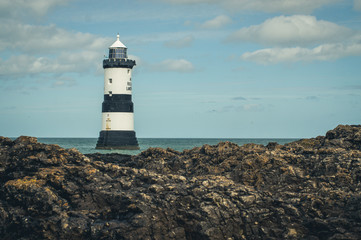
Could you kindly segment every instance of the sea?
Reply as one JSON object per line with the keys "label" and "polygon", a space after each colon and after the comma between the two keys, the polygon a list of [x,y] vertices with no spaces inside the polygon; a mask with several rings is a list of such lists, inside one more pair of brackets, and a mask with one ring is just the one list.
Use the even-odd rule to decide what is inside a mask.
{"label": "sea", "polygon": [[298,140],[300,139],[282,138],[239,138],[235,139],[233,138],[229,139],[223,138],[138,138],[138,141],[140,149],[138,150],[100,150],[95,148],[97,142],[97,138],[38,138],[38,142],[49,144],[56,144],[64,148],[74,148],[78,149],[81,153],[85,154],[90,153],[97,153],[97,152],[105,154],[108,153],[118,153],[125,154],[134,155],[138,154],[147,149],[151,147],[170,148],[181,152],[186,149],[191,149],[195,147],[199,147],[205,144],[211,145],[215,145],[223,141],[229,141],[234,143],[240,145],[251,143],[266,145],[270,142],[276,142],[279,144],[283,144]]}

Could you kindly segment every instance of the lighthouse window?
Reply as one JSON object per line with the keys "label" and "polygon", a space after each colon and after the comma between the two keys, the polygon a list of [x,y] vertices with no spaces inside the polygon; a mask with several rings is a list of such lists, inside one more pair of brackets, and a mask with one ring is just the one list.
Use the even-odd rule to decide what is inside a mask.
{"label": "lighthouse window", "polygon": [[128,74],[130,74],[130,69],[127,70]]}
{"label": "lighthouse window", "polygon": [[112,91],[109,91],[109,95],[111,98],[112,94]]}
{"label": "lighthouse window", "polygon": [[112,78],[109,78],[109,84],[112,84]]}

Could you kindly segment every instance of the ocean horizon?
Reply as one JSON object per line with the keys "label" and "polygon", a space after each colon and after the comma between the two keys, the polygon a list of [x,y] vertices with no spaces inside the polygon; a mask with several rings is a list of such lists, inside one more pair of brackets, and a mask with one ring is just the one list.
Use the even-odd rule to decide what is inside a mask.
{"label": "ocean horizon", "polygon": [[138,150],[105,150],[95,149],[96,144],[98,138],[59,138],[39,137],[37,142],[48,144],[56,144],[62,147],[67,149],[71,148],[75,148],[79,150],[82,154],[95,153],[99,152],[103,154],[112,153],[116,153],[134,155],[138,154],[147,149],[151,147],[170,148],[181,152],[186,149],[191,149],[195,147],[199,147],[205,144],[211,145],[215,145],[221,142],[229,141],[234,143],[238,145],[242,145],[252,143],[266,145],[270,142],[276,142],[279,144],[283,144],[298,140],[301,138],[138,138],[138,141],[140,149]]}

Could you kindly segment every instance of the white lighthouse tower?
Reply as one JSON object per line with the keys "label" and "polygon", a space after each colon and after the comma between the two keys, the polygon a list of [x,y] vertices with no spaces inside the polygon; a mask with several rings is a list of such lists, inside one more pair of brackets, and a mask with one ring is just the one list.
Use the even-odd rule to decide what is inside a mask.
{"label": "white lighthouse tower", "polygon": [[100,133],[96,147],[96,149],[139,149],[138,143],[134,129],[134,118],[132,96],[132,68],[136,65],[135,60],[131,60],[127,58],[127,48],[119,39],[119,33],[117,39],[109,48],[109,58],[103,60],[104,76],[104,100],[102,106],[102,129]]}

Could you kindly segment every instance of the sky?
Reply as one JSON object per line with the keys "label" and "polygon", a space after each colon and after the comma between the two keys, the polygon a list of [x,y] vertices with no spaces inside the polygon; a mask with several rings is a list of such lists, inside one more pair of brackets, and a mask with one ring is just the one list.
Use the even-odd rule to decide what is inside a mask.
{"label": "sky", "polygon": [[120,39],[128,48],[128,57],[136,61],[132,79],[136,137],[145,138],[304,138],[320,136],[340,124],[361,124],[361,0],[122,0],[0,0],[0,136],[15,137],[22,135],[41,137],[98,137],[101,126],[101,106],[103,99],[103,76],[102,62],[118,32]]}

